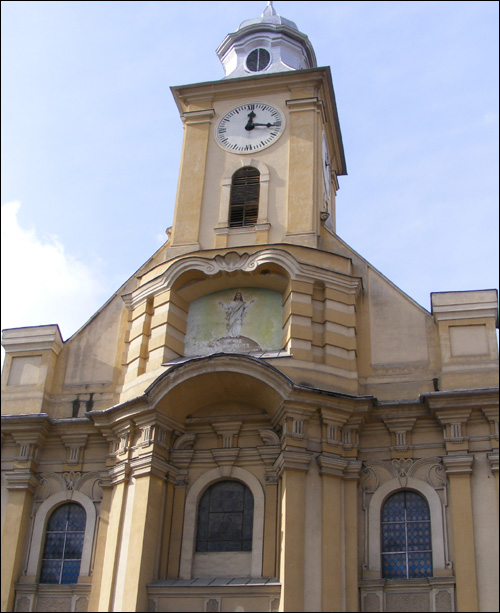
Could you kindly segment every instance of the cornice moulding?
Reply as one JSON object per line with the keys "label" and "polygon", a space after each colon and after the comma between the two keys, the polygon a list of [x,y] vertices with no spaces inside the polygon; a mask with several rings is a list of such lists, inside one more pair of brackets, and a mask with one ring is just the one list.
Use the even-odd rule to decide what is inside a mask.
{"label": "cornice moulding", "polygon": [[7,354],[15,353],[52,350],[58,356],[64,345],[58,325],[49,326],[43,326],[9,329],[3,331],[2,338],[2,344]]}

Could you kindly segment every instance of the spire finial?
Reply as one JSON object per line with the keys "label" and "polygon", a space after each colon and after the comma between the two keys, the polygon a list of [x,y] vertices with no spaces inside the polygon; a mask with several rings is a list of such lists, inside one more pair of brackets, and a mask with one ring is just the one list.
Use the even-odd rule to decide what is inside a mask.
{"label": "spire finial", "polygon": [[269,1],[268,0],[266,9],[263,14],[264,15],[276,15],[276,12],[273,5],[273,1]]}

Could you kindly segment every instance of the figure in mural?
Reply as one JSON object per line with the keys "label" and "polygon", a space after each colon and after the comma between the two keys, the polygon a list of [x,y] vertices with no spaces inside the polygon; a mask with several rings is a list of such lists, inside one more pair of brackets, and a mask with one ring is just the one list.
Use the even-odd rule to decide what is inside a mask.
{"label": "figure in mural", "polygon": [[247,302],[243,300],[242,292],[238,291],[231,302],[227,303],[223,303],[219,301],[219,304],[225,312],[226,324],[226,328],[228,333],[228,337],[233,338],[241,336],[241,331],[247,309],[256,301],[252,300]]}

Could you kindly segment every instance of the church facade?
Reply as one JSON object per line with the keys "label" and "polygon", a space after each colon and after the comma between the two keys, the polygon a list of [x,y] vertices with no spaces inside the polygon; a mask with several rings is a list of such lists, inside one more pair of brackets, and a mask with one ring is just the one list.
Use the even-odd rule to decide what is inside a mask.
{"label": "church facade", "polygon": [[171,88],[185,129],[175,214],[166,244],[72,337],[64,342],[56,325],[4,330],[2,342],[6,352],[2,383],[2,611],[498,611],[498,296],[496,290],[434,293],[430,314],[402,292],[336,235],[335,215],[338,181],[347,171],[330,69],[318,67],[311,41],[269,3],[261,17],[244,22],[217,50],[227,76],[221,80]]}

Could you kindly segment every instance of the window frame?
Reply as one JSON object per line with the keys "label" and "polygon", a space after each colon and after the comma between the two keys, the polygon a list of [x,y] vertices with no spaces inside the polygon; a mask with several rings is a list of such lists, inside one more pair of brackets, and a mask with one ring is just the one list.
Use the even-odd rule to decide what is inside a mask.
{"label": "window frame", "polygon": [[68,502],[74,502],[79,504],[84,508],[87,517],[83,547],[80,568],[79,577],[90,577],[92,550],[97,518],[97,514],[94,502],[84,494],[77,490],[70,491],[66,490],[53,495],[46,499],[40,506],[37,511],[35,516],[27,567],[27,576],[39,578],[41,567],[41,562],[45,540],[45,533],[48,520],[52,512],[59,506]]}
{"label": "window frame", "polygon": [[447,570],[446,558],[445,521],[443,505],[437,491],[429,483],[414,477],[408,477],[403,488],[399,478],[394,478],[381,485],[373,494],[369,504],[368,513],[368,570],[382,577],[382,563],[381,516],[383,504],[394,492],[405,490],[412,490],[422,495],[429,507],[431,523],[432,561],[433,572],[435,576],[436,571]]}

